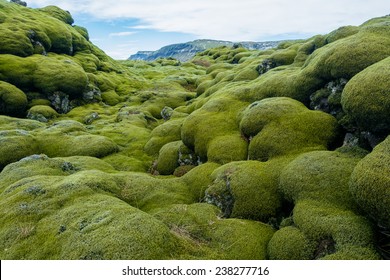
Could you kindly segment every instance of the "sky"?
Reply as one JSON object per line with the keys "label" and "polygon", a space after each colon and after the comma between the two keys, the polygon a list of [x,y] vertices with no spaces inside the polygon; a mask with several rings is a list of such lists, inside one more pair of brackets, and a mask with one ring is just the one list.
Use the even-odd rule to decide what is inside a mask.
{"label": "sky", "polygon": [[123,0],[119,1],[97,0],[26,0],[29,7],[39,8],[51,5],[56,5],[71,13],[75,21],[75,25],[83,26],[88,29],[91,41],[115,59],[125,59],[138,51],[153,51],[170,44],[187,42],[198,39],[211,39],[233,41],[263,41],[297,39],[305,39],[318,34],[326,34],[339,27],[347,25],[359,25],[372,18],[390,14],[390,0],[384,0],[233,0]]}

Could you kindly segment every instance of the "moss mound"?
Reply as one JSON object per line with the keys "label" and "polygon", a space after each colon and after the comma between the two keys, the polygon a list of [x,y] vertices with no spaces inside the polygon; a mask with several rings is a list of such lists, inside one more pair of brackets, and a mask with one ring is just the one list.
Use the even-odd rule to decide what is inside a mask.
{"label": "moss mound", "polygon": [[222,211],[225,217],[229,217],[259,220],[265,222],[269,222],[271,218],[277,217],[282,207],[282,198],[278,191],[278,178],[281,170],[290,159],[286,159],[276,160],[265,163],[255,161],[235,162],[224,165],[213,172],[212,177],[214,181],[206,191],[205,197],[205,201],[219,207]]}
{"label": "moss mound", "polygon": [[16,87],[6,82],[0,81],[0,114],[4,114],[14,116],[19,116],[24,114],[24,111],[27,105],[27,98],[25,94],[20,90]]}
{"label": "moss mound", "polygon": [[350,185],[350,190],[357,202],[367,213],[367,214],[381,225],[390,229],[390,218],[389,207],[390,203],[389,199],[390,195],[390,178],[389,174],[390,158],[390,137],[387,137],[387,139],[379,145],[357,165],[352,174]]}
{"label": "moss mound", "polygon": [[49,96],[56,92],[61,92],[68,95],[73,99],[80,96],[80,94],[84,92],[88,83],[88,79],[83,69],[71,59],[55,55],[47,57],[40,57],[36,59],[37,67],[33,75],[34,82],[34,86],[41,92]]}
{"label": "moss mound", "polygon": [[167,227],[152,217],[107,194],[96,192],[87,184],[80,182],[76,185],[71,185],[69,180],[65,181],[59,176],[42,177],[38,176],[33,180],[22,180],[3,192],[0,207],[9,214],[1,216],[1,221],[4,226],[0,232],[1,258],[6,259],[168,259],[175,253],[175,238],[170,233]]}
{"label": "moss mound", "polygon": [[[181,138],[185,145],[194,150],[196,154],[200,156],[201,160],[207,160],[208,154],[213,157],[209,160],[213,160],[219,163],[228,163],[225,161],[245,160],[247,155],[245,147],[246,143],[238,135],[237,115],[245,103],[229,98],[221,97],[211,99],[199,109],[193,112],[190,116],[185,119],[181,132]],[[223,145],[223,150],[216,146],[216,143],[211,142],[218,137],[221,137],[219,142]],[[223,153],[216,154],[211,148],[216,149]]]}
{"label": "moss mound", "polygon": [[317,150],[326,149],[332,145],[336,140],[338,136],[338,127],[336,119],[327,114],[317,111],[311,111],[298,102],[287,98],[271,98],[256,102],[249,106],[244,112],[240,127],[242,132],[248,136],[250,141],[248,154],[250,159],[254,159],[264,161],[279,156],[303,152],[310,150]]}
{"label": "moss mound", "polygon": [[352,211],[333,206],[332,204],[319,202],[312,200],[301,200],[295,205],[293,218],[296,225],[307,237],[317,242],[315,256],[316,259],[330,257],[337,252],[341,253],[344,249],[345,254],[342,258],[354,258],[355,254],[353,254],[354,250],[348,250],[348,248],[362,248],[359,250],[369,252],[369,259],[378,259],[379,255],[375,250],[375,242],[372,224],[365,218],[356,214]]}
{"label": "moss mound", "polygon": [[[72,26],[73,18],[68,12],[54,6],[50,6],[40,9],[33,9],[2,1],[2,19],[0,25],[0,38],[2,42],[0,49],[0,80],[10,83],[22,90],[29,96],[30,93],[39,94],[38,99],[48,99],[59,113],[68,113],[72,108],[88,103],[101,101],[101,92],[108,92],[116,89],[121,95],[124,87],[132,93],[134,88],[139,88],[143,86],[134,77],[133,73],[119,63],[110,58],[106,54],[91,43],[86,29],[78,26]],[[119,102],[111,102],[113,98],[106,95],[107,102],[114,105]]]}
{"label": "moss mound", "polygon": [[58,115],[58,114],[54,109],[49,106],[43,105],[38,105],[34,106],[28,110],[27,118],[40,121],[43,122],[47,122],[48,120],[56,118]]}
{"label": "moss mound", "polygon": [[350,194],[349,189],[349,179],[355,167],[364,155],[348,153],[326,151],[313,151],[315,152],[306,153],[298,157],[289,164],[286,167],[282,172],[280,178],[280,188],[285,197],[295,202],[304,199],[312,199],[330,202],[346,208],[354,208],[355,204],[353,199]]}
{"label": "moss mound", "polygon": [[109,138],[88,133],[85,127],[80,123],[76,121],[62,120],[48,126],[43,129],[36,130],[31,132],[34,135],[39,146],[39,151],[51,157],[64,156],[78,156],[76,155],[86,156],[103,157],[118,151],[118,146],[111,140]]}
{"label": "moss mound", "polygon": [[[232,219],[222,220],[218,218],[219,211],[216,207],[206,204],[193,204],[191,205],[174,205],[155,214],[157,218],[162,220],[170,229],[173,234],[179,238],[190,252],[199,259],[264,259],[266,256],[266,246],[273,233],[272,228],[264,224],[252,221]],[[187,259],[192,257],[184,254],[182,257]]]}
{"label": "moss mound", "polygon": [[39,152],[39,147],[36,138],[26,131],[20,130],[7,130],[5,131],[0,131],[0,150],[1,154],[0,161],[0,169],[4,168],[6,165],[16,161],[29,155]]}
{"label": "moss mound", "polygon": [[70,25],[71,25],[75,22],[74,21],[71,15],[68,11],[65,11],[55,6],[47,6],[47,7],[40,9],[39,10],[61,21]]}
{"label": "moss mound", "polygon": [[367,68],[352,78],[347,84],[343,92],[341,102],[345,111],[352,119],[356,121],[360,128],[363,130],[369,131],[386,135],[390,132],[390,87],[388,78],[390,71],[390,58],[387,58]]}
{"label": "moss mound", "polygon": [[144,149],[148,154],[152,155],[156,155],[164,145],[181,139],[181,128],[183,121],[182,119],[173,119],[159,126],[152,131],[149,141],[146,144]]}
{"label": "moss mound", "polygon": [[315,247],[312,241],[311,241],[297,228],[292,226],[288,226],[281,229],[274,234],[268,245],[268,252],[270,260],[308,260],[312,259],[315,251]]}

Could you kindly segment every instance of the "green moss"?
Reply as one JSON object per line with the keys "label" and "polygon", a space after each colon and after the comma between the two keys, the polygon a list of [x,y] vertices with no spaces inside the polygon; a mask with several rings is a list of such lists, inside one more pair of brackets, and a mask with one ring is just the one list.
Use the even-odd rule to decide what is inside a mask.
{"label": "green moss", "polygon": [[198,96],[202,94],[211,86],[212,86],[214,82],[210,80],[207,80],[201,83],[197,86],[197,94]]}
{"label": "green moss", "polygon": [[49,96],[56,92],[62,92],[68,95],[72,98],[80,97],[86,88],[88,83],[88,79],[83,69],[76,63],[72,59],[56,55],[52,55],[47,57],[41,56],[37,57],[36,64],[37,62],[37,68],[34,73],[34,86],[42,92]]}
{"label": "green moss", "polygon": [[45,7],[38,10],[41,11],[49,15],[70,25],[71,25],[75,22],[74,21],[72,17],[68,11],[65,11],[55,6],[49,6]]}
{"label": "green moss", "polygon": [[352,119],[356,121],[360,128],[364,130],[368,130],[372,132],[387,134],[390,132],[390,103],[389,99],[390,93],[389,86],[390,86],[388,77],[390,73],[389,67],[390,65],[390,58],[387,58],[365,69],[350,80],[345,87],[342,96],[341,102],[345,111]]}
{"label": "green moss", "polygon": [[58,115],[58,114],[54,109],[49,106],[45,105],[36,105],[29,109],[27,114],[27,118],[44,122],[47,122],[48,120],[56,118]]}
{"label": "green moss", "polygon": [[195,156],[192,151],[185,146],[182,141],[176,141],[164,145],[160,150],[157,165],[157,171],[162,175],[168,175],[173,174],[176,168],[180,165],[192,165],[196,164],[196,160]]}
{"label": "green moss", "polygon": [[[77,52],[82,51],[80,52],[84,51],[89,52],[90,48],[90,42],[83,36],[88,36],[88,33],[86,33],[79,29],[73,28],[75,29],[70,29],[70,30],[72,37],[72,46],[71,53],[72,55]],[[84,33],[85,34],[80,34],[80,32]]]}
{"label": "green moss", "polygon": [[255,70],[257,69],[245,68],[243,70],[238,73],[235,77],[233,81],[248,81],[256,79],[259,75],[258,71]]}
{"label": "green moss", "polygon": [[170,229],[173,234],[177,236],[186,247],[186,253],[182,257],[188,259],[196,258],[201,259],[265,259],[266,255],[266,246],[274,231],[268,226],[257,222],[233,219],[221,220],[218,217],[218,210],[213,206],[205,204],[193,204],[191,205],[176,205],[162,210],[155,214],[157,218],[163,221]]}
{"label": "green moss", "polygon": [[70,136],[63,134],[55,134],[50,133],[46,134],[43,133],[36,137],[40,147],[41,152],[51,157],[55,157],[78,156],[76,155],[85,156],[91,156],[100,158],[114,153],[118,151],[117,145],[111,140],[107,138],[102,136],[90,135],[86,135]]}
{"label": "green moss", "polygon": [[[249,145],[249,158],[264,161],[277,156],[314,150],[326,149],[327,147],[331,146],[338,136],[338,127],[336,119],[329,115],[318,111],[311,111],[304,108],[299,109],[299,105],[293,105],[299,112],[273,113],[265,119],[268,124],[263,127],[264,123],[263,119],[259,118],[260,120],[258,127],[256,127],[257,115],[253,121],[249,118],[244,118],[244,122],[241,126],[246,133],[253,133],[262,128],[262,129],[251,141]],[[290,105],[294,104],[295,100],[289,105],[284,105],[287,99],[281,99],[280,107],[287,109]],[[270,106],[265,103],[264,109],[266,114],[274,105]],[[261,105],[259,110],[255,110],[255,112],[264,110]],[[280,100],[276,97],[275,104]]]}
{"label": "green moss", "polygon": [[[196,154],[200,156],[201,160],[205,160],[207,157],[209,149],[210,151],[210,155],[214,156],[218,160],[231,160],[245,159],[245,152],[243,147],[246,145],[244,141],[235,136],[238,132],[237,119],[238,112],[247,104],[227,97],[220,97],[211,99],[203,105],[201,109],[195,111],[185,119],[181,132],[181,138],[185,145],[194,150]],[[210,150],[210,146],[215,147],[216,143],[211,144],[214,138],[226,136],[224,144],[225,148],[222,155],[217,155]],[[239,152],[236,151],[237,147],[240,148]],[[229,136],[234,135],[233,137]]]}
{"label": "green moss", "polygon": [[293,216],[294,222],[299,229],[309,238],[317,242],[317,247],[316,258],[321,258],[349,247],[352,246],[364,247],[372,251],[374,247],[374,232],[371,223],[365,218],[356,214],[350,210],[344,210],[329,203],[318,202],[313,200],[301,200],[295,205]]}
{"label": "green moss", "polygon": [[297,54],[298,45],[294,45],[290,47],[289,48],[275,51],[270,57],[269,59],[277,66],[286,65],[292,64]]}
{"label": "green moss", "polygon": [[41,98],[37,99],[32,99],[28,104],[28,108],[31,108],[35,106],[50,106],[51,104],[51,102],[49,100]]}
{"label": "green moss", "polygon": [[304,199],[311,199],[328,202],[343,208],[351,209],[356,208],[354,201],[349,192],[349,178],[356,165],[363,156],[349,153],[345,153],[325,151],[316,151],[314,152],[306,153],[298,157],[289,164],[283,171],[280,177],[280,188],[286,198],[295,202]]}
{"label": "green moss", "polygon": [[371,26],[367,26],[366,28],[360,28],[359,32],[354,35],[348,37],[334,42],[323,47],[314,52],[312,56],[306,62],[304,73],[310,75],[315,75],[324,79],[331,80],[339,78],[344,78],[349,79],[367,67],[385,58],[390,54],[388,46],[390,46],[389,32],[386,24],[383,24],[375,28]]}
{"label": "green moss", "polygon": [[5,130],[0,132],[0,155],[1,153],[0,162],[0,169],[4,168],[6,165],[19,160],[25,157],[39,152],[39,147],[36,138],[32,136],[29,132],[22,130]]}
{"label": "green moss", "polygon": [[141,159],[143,158],[138,157],[128,156],[119,153],[115,153],[115,154],[110,155],[103,158],[103,160],[115,168],[116,170],[121,171],[142,172],[147,172],[150,166],[150,162],[148,161],[146,162]]}
{"label": "green moss", "polygon": [[216,169],[221,165],[214,163],[208,162],[195,167],[181,177],[180,176],[180,180],[186,184],[194,202],[199,202],[204,199],[205,191],[210,184],[212,184],[213,180],[211,175],[215,169]]}
{"label": "green moss", "polygon": [[245,162],[235,162],[224,165],[213,172],[212,176],[214,180],[213,184],[206,190],[205,201],[213,204],[217,206],[222,210],[225,217],[230,217],[259,220],[266,222],[272,217],[276,216],[282,205],[281,197],[278,192],[278,172],[274,171],[284,165],[279,160],[277,168],[275,163],[271,164],[267,164],[254,161],[247,161]]}
{"label": "green moss", "polygon": [[268,255],[271,260],[308,260],[312,259],[314,254],[315,248],[314,243],[307,238],[300,230],[293,226],[289,226],[281,229],[276,232],[271,239],[268,245]]}
{"label": "green moss", "polygon": [[178,160],[179,156],[179,150],[182,145],[183,145],[181,141],[175,141],[177,142],[172,142],[164,145],[160,150],[158,159],[157,168],[158,172],[162,175],[168,175],[173,173],[175,169],[179,166]]}
{"label": "green moss", "polygon": [[233,135],[226,135],[217,137],[210,141],[207,152],[207,156],[208,160],[214,162],[222,164],[234,161],[238,161],[247,159],[248,153],[248,144],[244,138],[238,133]]}
{"label": "green moss", "polygon": [[4,54],[6,55],[0,55],[0,80],[7,82],[16,86],[22,90],[26,91],[33,88],[33,73],[36,68],[36,64],[32,62],[32,58],[22,58],[12,55]]}
{"label": "green moss", "polygon": [[333,254],[327,255],[324,257],[320,259],[323,260],[366,260],[364,261],[372,260],[376,260],[380,259],[380,258],[378,254],[374,249],[365,247],[353,246],[345,246],[345,247],[341,249]]}
{"label": "green moss", "polygon": [[2,225],[6,225],[0,232],[1,259],[164,259],[171,258],[176,252],[176,239],[165,225],[152,217],[107,194],[96,192],[83,182],[73,186],[70,180],[62,181],[61,177],[36,177],[32,182],[20,181],[18,187],[3,194],[0,206],[3,212],[8,207],[7,215],[2,215],[1,220]]}
{"label": "green moss", "polygon": [[83,51],[85,52],[77,52],[73,57],[76,61],[80,63],[80,64],[83,68],[85,72],[90,73],[96,73],[100,65],[100,61],[98,57],[95,55],[91,53],[87,52]]}
{"label": "green moss", "polygon": [[151,175],[139,173],[124,174],[122,185],[122,189],[120,198],[127,202],[131,205],[146,212],[155,212],[162,208],[175,204],[190,204],[196,202],[191,194],[187,185],[183,182],[181,178],[167,178],[165,179],[151,176]]}
{"label": "green moss", "polygon": [[242,114],[240,125],[240,129],[243,134],[247,136],[254,136],[258,134],[266,125],[273,121],[278,119],[284,115],[291,113],[297,113],[302,111],[306,108],[303,104],[295,100],[288,98],[267,98],[260,101],[257,101],[248,106]]}
{"label": "green moss", "polygon": [[383,226],[389,228],[390,226],[390,215],[389,211],[390,199],[390,178],[389,174],[390,160],[390,137],[387,137],[387,139],[376,147],[371,154],[368,155],[357,165],[352,174],[350,184],[350,191],[357,202],[369,216]]}
{"label": "green moss", "polygon": [[109,105],[114,106],[120,102],[120,98],[118,94],[114,91],[112,90],[110,91],[104,92],[101,94],[103,102],[104,102]]}
{"label": "green moss", "polygon": [[273,69],[260,76],[259,78],[255,80],[249,91],[245,96],[249,102],[252,102],[271,97],[289,97],[305,103],[309,100],[309,96],[321,85],[322,81],[317,78],[317,77],[309,75],[304,75],[300,67],[296,67],[294,64],[290,66],[281,66]]}
{"label": "green moss", "polygon": [[214,231],[214,245],[212,247],[223,252],[225,256],[222,256],[222,259],[266,259],[267,255],[267,245],[274,232],[270,226],[259,222],[237,219],[229,219],[217,221],[213,229]]}
{"label": "green moss", "polygon": [[[95,170],[93,171],[115,172],[112,166],[99,159],[91,157],[81,157],[79,156],[63,158],[49,158],[48,156],[41,154],[35,154],[22,159],[5,167],[1,174],[0,181],[1,190],[3,190],[23,179],[29,180],[29,178],[37,176],[49,177],[52,176],[67,176],[82,171]],[[85,176],[85,181],[91,181],[94,176],[98,179],[105,179],[113,181],[110,175],[102,172],[96,173],[86,172],[74,178],[79,178]],[[110,182],[107,186],[112,185]]]}
{"label": "green moss", "polygon": [[87,29],[83,27],[75,25],[76,26],[73,26],[74,29],[87,40],[89,41],[89,34]]}
{"label": "green moss", "polygon": [[183,119],[173,119],[162,124],[153,130],[150,136],[149,140],[146,144],[144,150],[150,155],[157,155],[161,148],[166,144],[171,142],[181,140],[181,130]]}
{"label": "green moss", "polygon": [[2,42],[0,49],[0,54],[13,54],[19,56],[25,57],[34,54],[34,48],[26,33],[20,30],[12,30],[7,27],[4,23],[1,23],[0,28],[0,38]]}
{"label": "green moss", "polygon": [[[388,52],[388,17],[372,20],[359,27],[346,27],[305,40],[288,42],[268,51],[248,51],[239,47],[211,49],[197,55],[191,63],[180,64],[171,59],[154,62],[114,61],[90,42],[88,32],[83,28],[70,25],[72,19],[68,13],[57,8],[29,9],[0,0],[0,40],[0,80],[23,91],[29,102],[19,113],[40,111],[48,123],[0,116],[0,169],[0,212],[0,258],[21,259],[266,259],[375,259],[376,232],[370,221],[362,216],[363,210],[381,225],[386,227],[387,194],[378,185],[385,186],[386,149],[381,145],[357,165],[366,153],[359,148],[346,146],[331,152],[318,150],[334,149],[341,143],[336,120],[328,114],[307,110],[311,97],[321,99],[327,97],[329,105],[340,107],[341,92],[331,93],[330,83],[352,78],[350,92],[354,97],[344,104],[347,119],[352,120],[348,127],[386,136],[386,102],[380,98],[371,98],[367,93],[383,94]],[[259,66],[268,61],[271,69],[259,75]],[[381,102],[366,111],[365,106],[377,99]],[[371,86],[373,73],[378,75],[380,83]],[[354,196],[348,193],[348,180],[355,167],[349,187]],[[366,115],[366,120],[357,120],[359,115]],[[243,161],[250,158],[267,162]],[[47,106],[55,107],[60,116]],[[57,122],[48,119],[55,116]]]}
{"label": "green moss", "polygon": [[6,116],[0,115],[0,126],[2,130],[25,130],[30,131],[36,129],[43,128],[45,125],[39,122],[31,120],[15,118]]}
{"label": "green moss", "polygon": [[20,90],[16,87],[6,82],[0,81],[0,114],[4,114],[16,116],[20,116],[24,114],[24,111],[27,105],[27,98],[25,94]]}
{"label": "green moss", "polygon": [[181,177],[187,173],[194,168],[195,168],[195,165],[181,165],[179,166],[174,170],[173,175],[177,177]]}
{"label": "green moss", "polygon": [[331,43],[344,38],[351,36],[355,34],[359,31],[359,28],[355,26],[343,26],[333,31],[326,36],[326,39],[327,43]]}

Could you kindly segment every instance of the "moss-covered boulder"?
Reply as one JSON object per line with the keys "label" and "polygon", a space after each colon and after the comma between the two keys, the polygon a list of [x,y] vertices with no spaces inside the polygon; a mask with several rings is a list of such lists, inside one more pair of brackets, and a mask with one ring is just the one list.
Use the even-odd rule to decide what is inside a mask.
{"label": "moss-covered boulder", "polygon": [[349,192],[349,179],[355,167],[361,159],[368,153],[362,150],[360,151],[347,151],[343,152],[335,151],[316,151],[303,154],[298,157],[286,166],[283,170],[280,177],[280,189],[286,198],[292,201],[296,202],[303,199],[312,199],[330,202],[344,208],[356,208],[354,201]]}
{"label": "moss-covered boulder", "polygon": [[199,202],[204,200],[205,191],[208,187],[213,181],[212,174],[214,170],[221,166],[220,165],[212,162],[208,162],[195,167],[181,177],[180,178],[187,186],[190,194],[195,202]]}
{"label": "moss-covered boulder", "polygon": [[101,136],[85,134],[70,136],[65,134],[47,133],[41,133],[37,138],[40,147],[40,151],[45,154],[51,157],[56,157],[79,156],[91,156],[99,158],[112,154],[118,151],[118,147],[113,141],[108,138]]}
{"label": "moss-covered boulder", "polygon": [[364,257],[368,259],[376,259],[380,258],[375,249],[375,234],[372,225],[369,220],[362,216],[358,215],[352,211],[343,209],[330,203],[326,203],[314,200],[301,200],[295,206],[293,214],[293,219],[296,226],[310,239],[316,242],[316,249],[314,258],[319,259],[332,257],[333,254],[337,254],[335,258],[346,259],[354,259],[359,258],[358,253],[362,251],[366,251]]}
{"label": "moss-covered boulder", "polygon": [[291,226],[287,226],[275,232],[268,245],[268,252],[270,260],[309,260],[313,258],[315,250],[315,246],[314,242],[308,239],[298,228]]}
{"label": "moss-covered boulder", "polygon": [[14,85],[25,92],[34,88],[33,77],[33,73],[36,68],[36,65],[33,58],[23,58],[16,56],[8,54],[3,54],[5,55],[0,55],[0,80],[4,81]]}
{"label": "moss-covered boulder", "polygon": [[23,130],[2,130],[0,133],[0,169],[4,168],[6,165],[19,160],[25,157],[39,152],[39,147],[36,138],[27,131]]}
{"label": "moss-covered boulder", "polygon": [[366,212],[371,218],[378,222],[381,226],[390,228],[390,157],[390,137],[387,137],[387,139],[376,147],[371,153],[358,163],[352,174],[350,182],[350,191],[357,202]]}
{"label": "moss-covered boulder", "polygon": [[197,158],[189,148],[184,145],[182,141],[176,141],[167,144],[163,146],[160,150],[158,159],[157,164],[157,171],[162,175],[168,175],[173,174],[176,168],[180,166],[184,166],[188,165],[193,166],[197,164]]}
{"label": "moss-covered boulder", "polygon": [[170,229],[173,234],[178,237],[186,248],[182,257],[187,259],[195,256],[199,259],[264,259],[267,254],[267,245],[273,234],[273,229],[269,226],[262,223],[252,221],[235,219],[220,219],[218,208],[209,204],[198,204],[188,205],[175,205],[169,208],[163,209],[155,214],[158,219],[163,221]]}
{"label": "moss-covered boulder", "polygon": [[309,110],[299,102],[286,98],[272,98],[268,99],[264,99],[251,105],[244,111],[240,126],[242,132],[249,137],[250,141],[248,154],[249,158],[262,161],[266,161],[271,158],[284,155],[299,153],[312,150],[324,150],[332,146],[334,142],[338,139],[338,125],[335,118],[322,112]]}
{"label": "moss-covered boulder", "polygon": [[[147,214],[106,193],[97,191],[90,185],[80,182],[73,184],[69,177],[66,181],[60,176],[39,176],[31,180],[22,180],[11,186],[2,194],[0,208],[8,215],[2,215],[0,235],[1,259],[167,259],[176,254],[176,239],[164,224]],[[99,180],[95,177],[95,183]]]}
{"label": "moss-covered boulder", "polygon": [[[210,99],[199,109],[195,111],[186,118],[181,129],[181,138],[185,145],[194,150],[197,155],[199,155],[202,161],[208,159],[208,156],[211,156],[210,160],[220,163],[226,163],[231,161],[246,160],[247,155],[245,139],[240,138],[237,122],[237,115],[247,103],[227,97],[216,97]],[[219,137],[218,144],[215,140]]]}
{"label": "moss-covered boulder", "polygon": [[390,74],[390,58],[387,58],[367,68],[352,78],[347,84],[342,94],[341,102],[345,111],[353,120],[357,122],[358,126],[363,130],[386,135],[390,132],[390,82],[388,78]]}
{"label": "moss-covered boulder", "polygon": [[219,207],[223,213],[224,217],[229,217],[259,220],[267,223],[272,217],[274,218],[278,216],[282,206],[282,199],[278,191],[278,178],[281,168],[286,165],[286,160],[279,160],[268,163],[263,163],[255,161],[235,162],[224,165],[213,172],[212,177],[214,181],[205,192],[205,201],[213,204]]}
{"label": "moss-covered boulder", "polygon": [[[28,8],[8,2],[2,1],[0,29],[0,80],[14,85],[26,93],[30,100],[35,99],[45,99],[49,100],[58,113],[66,113],[75,107],[89,103],[102,101],[101,92],[110,92],[105,94],[107,104],[115,105],[122,100],[112,95],[113,91],[126,94],[134,92],[134,88],[140,89],[146,85],[140,82],[142,78],[135,78],[133,73],[119,63],[108,56],[89,41],[89,36],[86,29],[78,26],[72,26],[73,19],[70,13],[54,6],[50,6],[40,9]],[[36,94],[40,95],[36,98],[29,97]]]}
{"label": "moss-covered boulder", "polygon": [[24,111],[27,105],[27,98],[25,94],[19,89],[13,85],[6,82],[0,81],[0,114],[4,114],[14,116],[23,116],[25,112]]}
{"label": "moss-covered boulder", "polygon": [[41,11],[51,16],[52,17],[71,25],[75,22],[74,21],[71,15],[68,11],[65,11],[56,6],[49,6],[39,9]]}
{"label": "moss-covered boulder", "polygon": [[361,26],[358,32],[355,34],[326,45],[316,50],[310,58],[306,61],[303,72],[307,75],[314,75],[322,79],[332,80],[340,78],[349,79],[367,67],[385,58],[390,55],[389,47],[390,45],[390,39],[388,26],[386,22],[377,22],[367,23]]}
{"label": "moss-covered boulder", "polygon": [[34,78],[34,86],[41,92],[45,94],[49,97],[56,92],[61,92],[68,95],[72,99],[79,97],[80,99],[88,84],[88,79],[82,67],[81,67],[70,58],[62,57],[57,55],[53,55],[48,57],[37,57],[36,62],[37,67],[34,73],[33,80]]}
{"label": "moss-covered boulder", "polygon": [[150,136],[149,140],[146,144],[144,149],[148,154],[152,155],[156,155],[164,145],[181,139],[181,130],[183,119],[173,119],[162,124],[153,130]]}
{"label": "moss-covered boulder", "polygon": [[240,123],[240,128],[242,133],[248,137],[252,137],[256,135],[270,122],[283,116],[287,114],[300,113],[307,108],[301,103],[297,101],[290,98],[280,97],[282,98],[267,98],[260,101],[255,102],[248,106],[242,114],[243,116]]}
{"label": "moss-covered boulder", "polygon": [[40,121],[43,122],[48,122],[48,120],[56,118],[58,115],[58,114],[52,107],[45,105],[36,105],[29,109],[27,114],[27,118]]}
{"label": "moss-covered boulder", "polygon": [[134,173],[129,176],[128,174],[123,180],[123,188],[121,194],[122,199],[131,205],[146,212],[152,213],[160,209],[177,203],[182,204],[189,204],[197,202],[192,195],[187,185],[179,178],[160,178],[154,177],[148,174]]}

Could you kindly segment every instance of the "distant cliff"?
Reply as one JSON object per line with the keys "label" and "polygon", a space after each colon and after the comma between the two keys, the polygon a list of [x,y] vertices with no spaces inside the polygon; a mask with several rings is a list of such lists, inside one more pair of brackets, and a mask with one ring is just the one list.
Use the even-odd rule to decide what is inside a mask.
{"label": "distant cliff", "polygon": [[131,60],[139,60],[152,61],[159,58],[163,58],[172,57],[181,61],[186,61],[192,58],[195,54],[204,50],[221,46],[226,46],[231,47],[235,45],[235,44],[240,45],[250,50],[261,50],[276,47],[281,41],[257,42],[242,42],[236,43],[228,41],[208,40],[195,40],[195,41],[184,43],[168,45],[156,51],[140,51],[133,55],[128,58]]}

